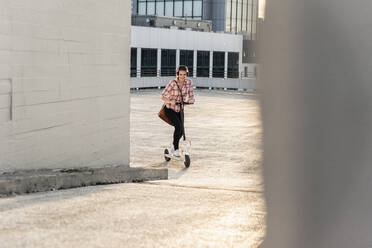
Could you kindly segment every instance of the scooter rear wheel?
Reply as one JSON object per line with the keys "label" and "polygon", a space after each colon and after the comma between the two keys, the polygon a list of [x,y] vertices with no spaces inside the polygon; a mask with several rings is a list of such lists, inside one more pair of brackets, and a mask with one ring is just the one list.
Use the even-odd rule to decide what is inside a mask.
{"label": "scooter rear wheel", "polygon": [[185,155],[185,159],[184,164],[187,169],[190,165],[191,164],[190,157],[189,155]]}
{"label": "scooter rear wheel", "polygon": [[168,149],[165,149],[164,152],[164,158],[166,162],[167,160],[167,162],[171,160],[170,156],[169,158],[169,153]]}

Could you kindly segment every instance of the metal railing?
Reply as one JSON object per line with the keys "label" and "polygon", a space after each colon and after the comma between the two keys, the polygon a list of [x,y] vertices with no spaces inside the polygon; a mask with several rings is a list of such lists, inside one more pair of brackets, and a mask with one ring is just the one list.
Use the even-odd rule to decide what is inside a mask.
{"label": "metal railing", "polygon": [[225,72],[224,68],[213,68],[212,75],[212,77],[217,78],[224,78],[225,74]]}
{"label": "metal railing", "polygon": [[[140,75],[140,77],[171,77],[175,76],[175,74],[174,70],[156,70],[149,68],[144,68],[141,70],[137,70],[133,68],[131,68],[130,73],[130,77],[137,77],[137,75]],[[255,72],[240,72],[240,74],[238,70],[230,70],[226,72],[224,69],[213,69],[212,76],[212,78],[223,78],[225,77],[225,73],[227,74],[227,78],[256,78],[257,76]],[[209,77],[209,70],[205,69],[197,71],[197,77]],[[193,77],[193,72],[194,71],[190,70],[189,75],[189,77]]]}

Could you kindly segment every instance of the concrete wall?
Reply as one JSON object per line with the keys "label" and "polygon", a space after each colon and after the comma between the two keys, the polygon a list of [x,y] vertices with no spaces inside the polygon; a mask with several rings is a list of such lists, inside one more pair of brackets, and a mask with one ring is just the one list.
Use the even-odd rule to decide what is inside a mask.
{"label": "concrete wall", "polygon": [[372,247],[372,151],[372,91],[371,76],[372,54],[372,21],[370,0],[285,0],[267,2],[264,32],[263,96],[264,164],[265,195],[267,200],[267,235],[263,248],[361,248]]}
{"label": "concrete wall", "polygon": [[129,165],[129,78],[130,10],[130,2],[123,0],[110,0],[106,1],[94,0],[0,0],[0,172],[24,169],[83,167],[99,167],[116,164]]}

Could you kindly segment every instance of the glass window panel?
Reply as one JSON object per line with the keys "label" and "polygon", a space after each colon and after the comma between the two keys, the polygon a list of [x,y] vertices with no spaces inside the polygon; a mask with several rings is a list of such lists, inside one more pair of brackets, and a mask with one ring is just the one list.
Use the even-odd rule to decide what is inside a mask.
{"label": "glass window panel", "polygon": [[241,30],[242,21],[241,23],[242,14],[242,5],[241,7],[242,0],[237,0],[237,32],[240,32]]}
{"label": "glass window panel", "polygon": [[252,24],[252,33],[255,34],[256,32],[256,27],[257,25],[255,21],[253,21]]}
{"label": "glass window panel", "polygon": [[148,2],[147,5],[147,15],[155,15],[155,2]]}
{"label": "glass window panel", "polygon": [[183,15],[183,2],[181,1],[176,1],[174,4],[174,16],[178,17],[182,17]]}
{"label": "glass window panel", "polygon": [[130,72],[131,70],[130,75],[132,77],[136,77],[137,73],[137,48],[131,48],[131,61]]}
{"label": "glass window panel", "polygon": [[258,12],[257,6],[255,3],[253,6],[253,20],[251,21],[256,21]]}
{"label": "glass window panel", "polygon": [[171,17],[172,15],[173,17],[173,2],[168,2],[170,1],[166,2],[165,3],[165,16]]}
{"label": "glass window panel", "polygon": [[248,20],[251,21],[252,21],[252,0],[249,0],[248,9]]}
{"label": "glass window panel", "polygon": [[225,27],[225,31],[227,32],[231,32],[231,19],[230,21],[231,15],[231,0],[227,0],[226,5],[226,14]]}
{"label": "glass window panel", "polygon": [[235,33],[236,32],[237,24],[237,12],[236,14],[237,10],[236,5],[237,4],[236,0],[232,0],[232,14],[231,29],[232,29],[231,31]]}
{"label": "glass window panel", "polygon": [[161,76],[174,76],[176,72],[176,50],[170,49],[162,49],[161,52]]}
{"label": "glass window panel", "polygon": [[209,77],[209,66],[210,52],[208,51],[197,51],[197,77]]}
{"label": "glass window panel", "polygon": [[228,78],[238,78],[239,76],[239,53],[230,53],[229,51],[228,56]]}
{"label": "glass window panel", "polygon": [[251,27],[252,29],[252,24],[251,20],[248,20],[247,33],[249,37],[251,34],[251,29],[252,31]]}
{"label": "glass window panel", "polygon": [[202,1],[194,1],[193,4],[193,16],[197,17],[201,17],[202,15]]}
{"label": "glass window panel", "polygon": [[138,14],[141,15],[146,15],[146,2],[139,2],[138,5]]}
{"label": "glass window panel", "polygon": [[160,16],[164,16],[164,2],[157,2],[156,5],[156,15]]}
{"label": "glass window panel", "polygon": [[232,14],[231,14],[233,19],[235,19],[237,17],[236,14],[237,9],[236,8],[237,4],[237,0],[232,0]]}
{"label": "glass window panel", "polygon": [[141,77],[153,77],[157,75],[157,49],[147,49],[143,48],[142,50],[141,48]]}
{"label": "glass window panel", "polygon": [[184,1],[184,16],[187,17],[191,17],[192,15],[192,1]]}
{"label": "glass window panel", "polygon": [[180,50],[180,65],[186,65],[188,67],[189,71],[189,77],[192,77],[193,75],[193,58],[194,52],[191,50]]}
{"label": "glass window panel", "polygon": [[213,77],[222,78],[224,77],[224,73],[225,57],[225,52],[213,52],[213,68],[212,75]]}
{"label": "glass window panel", "polygon": [[242,30],[245,31],[247,30],[247,2],[248,1],[244,0],[243,7],[243,13],[242,26]]}

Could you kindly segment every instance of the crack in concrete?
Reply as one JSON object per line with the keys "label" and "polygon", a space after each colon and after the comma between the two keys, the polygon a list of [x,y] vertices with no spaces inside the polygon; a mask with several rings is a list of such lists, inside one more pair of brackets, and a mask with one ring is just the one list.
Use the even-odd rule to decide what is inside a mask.
{"label": "crack in concrete", "polygon": [[211,190],[230,191],[236,192],[251,193],[262,194],[265,192],[262,190],[256,190],[242,189],[224,188],[219,187],[203,186],[184,185],[174,184],[170,183],[166,183],[148,182],[139,182],[142,184],[154,185],[159,186],[167,186],[176,187],[187,188],[202,189]]}

